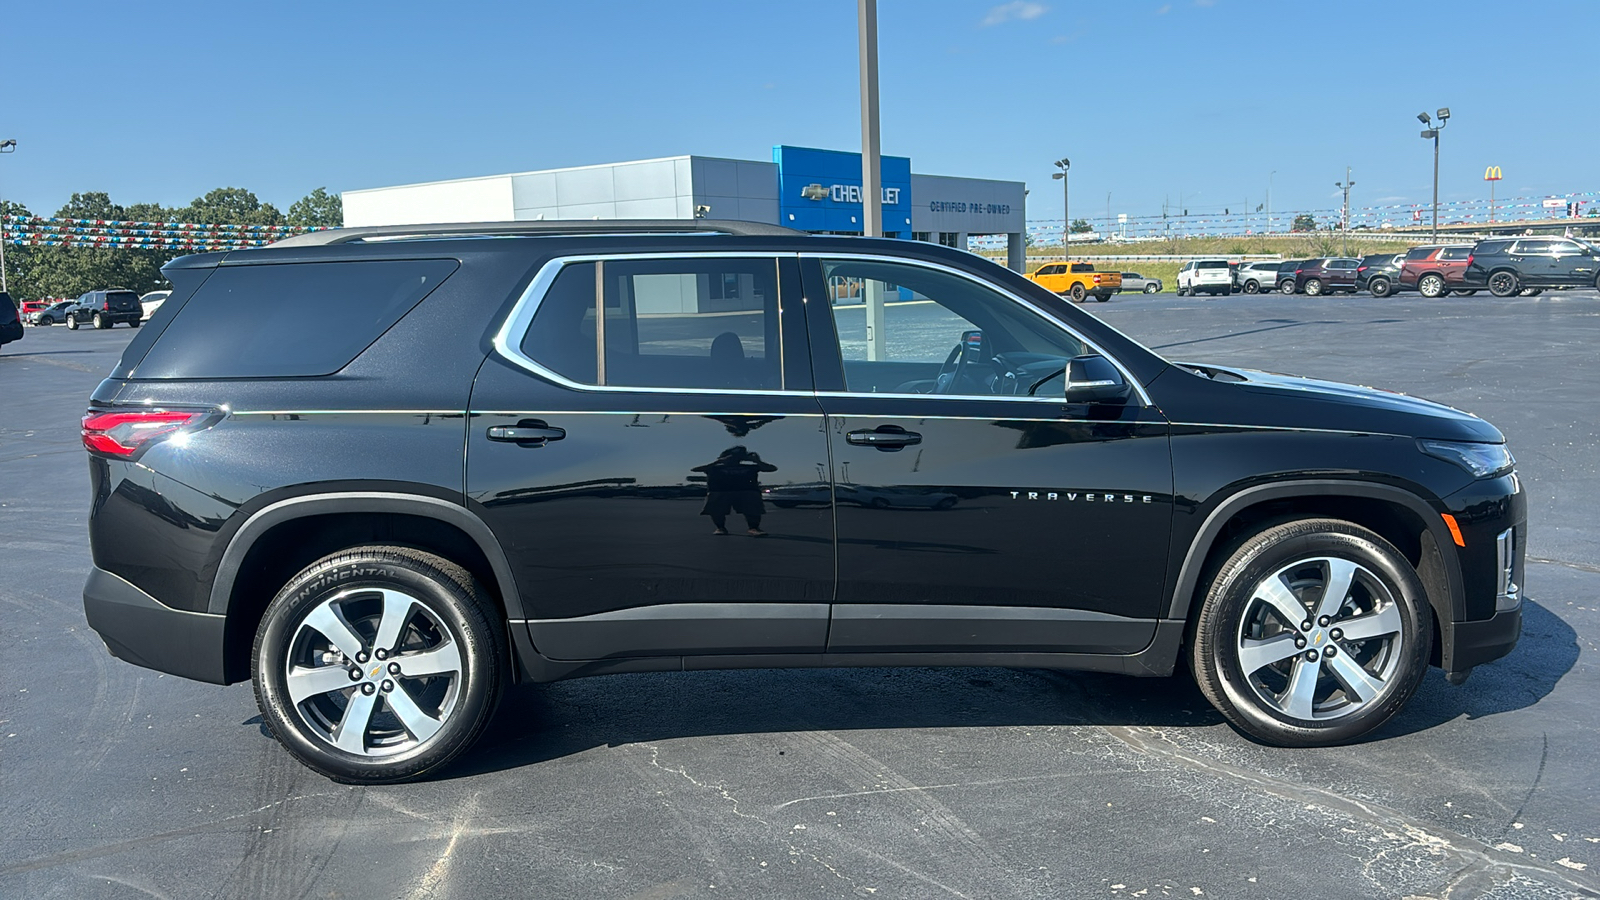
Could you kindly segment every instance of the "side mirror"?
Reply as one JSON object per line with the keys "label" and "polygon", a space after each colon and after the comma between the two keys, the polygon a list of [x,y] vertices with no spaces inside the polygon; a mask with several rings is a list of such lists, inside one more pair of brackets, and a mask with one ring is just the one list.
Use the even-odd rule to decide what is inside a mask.
{"label": "side mirror", "polygon": [[1121,372],[1104,357],[1090,354],[1073,358],[1067,363],[1065,394],[1065,402],[1070,403],[1103,403],[1125,401],[1131,394],[1131,387],[1123,378]]}

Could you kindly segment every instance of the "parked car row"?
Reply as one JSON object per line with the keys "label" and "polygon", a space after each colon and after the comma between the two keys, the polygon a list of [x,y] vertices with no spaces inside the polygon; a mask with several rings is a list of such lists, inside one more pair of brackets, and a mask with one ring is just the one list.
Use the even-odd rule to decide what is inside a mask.
{"label": "parked car row", "polygon": [[1301,293],[1314,296],[1326,293],[1367,291],[1380,298],[1411,290],[1431,299],[1452,295],[1470,296],[1484,289],[1497,297],[1534,296],[1549,288],[1600,288],[1600,248],[1577,239],[1545,236],[1483,239],[1475,243],[1427,245],[1415,247],[1406,252],[1369,255],[1361,258],[1326,258],[1286,261],[1278,266],[1277,289],[1284,294]]}
{"label": "parked car row", "polygon": [[106,329],[123,322],[136,328],[153,314],[171,292],[167,290],[153,291],[140,296],[127,289],[110,289],[87,292],[75,299],[49,299],[24,302],[22,306],[23,321],[35,326],[50,326],[63,323],[71,330],[83,325],[92,324],[95,328]]}

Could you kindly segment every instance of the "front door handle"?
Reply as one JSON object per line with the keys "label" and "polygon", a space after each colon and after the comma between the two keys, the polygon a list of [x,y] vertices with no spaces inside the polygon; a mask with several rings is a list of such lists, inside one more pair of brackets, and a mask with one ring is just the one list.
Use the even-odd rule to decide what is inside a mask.
{"label": "front door handle", "polygon": [[493,441],[516,443],[520,446],[540,447],[549,442],[564,439],[566,433],[564,429],[551,427],[539,420],[521,422],[515,426],[492,426],[487,429],[487,437]]}
{"label": "front door handle", "polygon": [[846,433],[847,442],[854,445],[875,447],[880,450],[889,451],[898,450],[904,447],[922,443],[922,436],[918,433],[910,432],[898,426],[885,425],[873,430],[859,430]]}

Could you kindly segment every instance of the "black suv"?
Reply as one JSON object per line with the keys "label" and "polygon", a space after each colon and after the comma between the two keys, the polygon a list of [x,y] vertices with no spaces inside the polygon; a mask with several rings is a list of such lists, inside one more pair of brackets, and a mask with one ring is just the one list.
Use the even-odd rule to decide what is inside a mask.
{"label": "black suv", "polygon": [[19,310],[8,293],[0,291],[0,345],[20,340],[24,337],[24,331]]}
{"label": "black suv", "polygon": [[1462,277],[1467,287],[1487,287],[1495,297],[1510,297],[1526,289],[1569,287],[1593,287],[1600,291],[1600,250],[1590,244],[1571,239],[1555,237],[1522,237],[1513,239],[1501,238],[1481,240],[1473,249]]}
{"label": "black suv", "polygon": [[62,311],[68,329],[75,329],[88,322],[98,329],[108,329],[119,323],[126,323],[135,328],[141,326],[142,310],[135,292],[124,289],[90,291],[80,296],[73,305]]}
{"label": "black suv", "polygon": [[1396,292],[1401,263],[1407,254],[1388,253],[1364,256],[1359,261],[1356,277],[1356,290],[1366,290],[1376,297],[1386,297]]}
{"label": "black suv", "polygon": [[1284,294],[1293,294],[1297,292],[1296,271],[1309,260],[1285,260],[1278,265],[1276,276],[1278,290]]}
{"label": "black suv", "polygon": [[163,269],[175,289],[94,394],[81,426],[93,492],[86,617],[115,657],[185,677],[222,684],[252,680],[266,726],[303,763],[339,781],[392,782],[437,769],[475,740],[507,685],[605,673],[783,666],[985,665],[1083,669],[1160,677],[1188,664],[1206,695],[1236,726],[1265,742],[1296,747],[1352,740],[1388,720],[1413,694],[1430,662],[1456,679],[1511,650],[1520,630],[1525,504],[1502,433],[1481,419],[1434,403],[1369,388],[1166,360],[1023,277],[972,254],[920,242],[806,235],[773,226],[703,220],[527,223],[342,229],[289,239],[265,249],[180,257]]}

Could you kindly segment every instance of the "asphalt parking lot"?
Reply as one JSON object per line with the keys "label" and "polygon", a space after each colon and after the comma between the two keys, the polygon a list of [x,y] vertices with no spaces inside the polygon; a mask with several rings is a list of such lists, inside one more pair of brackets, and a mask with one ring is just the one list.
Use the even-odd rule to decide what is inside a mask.
{"label": "asphalt parking lot", "polygon": [[487,739],[437,780],[375,789],[338,786],[299,766],[264,733],[249,686],[216,687],[159,675],[112,659],[85,624],[79,593],[89,565],[85,523],[90,494],[76,427],[88,395],[135,332],[41,328],[0,354],[0,818],[0,897],[64,898],[903,897],[1600,897],[1600,672],[1600,534],[1590,510],[1600,491],[1600,295],[1566,291],[1518,299],[1236,296],[1211,300],[1130,294],[1084,308],[1174,359],[1247,366],[1398,389],[1478,413],[1507,432],[1530,498],[1530,531],[1524,637],[1514,653],[1453,688],[1434,670],[1406,710],[1363,744],[1295,752],[1258,746],[1228,727],[1186,678],[1146,680],[1094,674],[1002,669],[792,670],[623,675],[531,687],[509,695]]}

